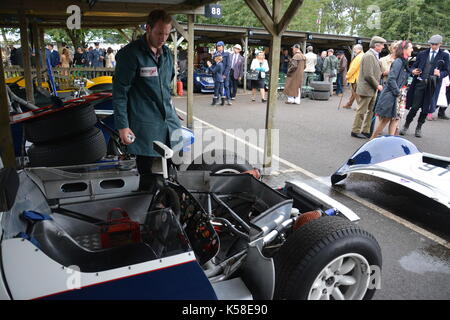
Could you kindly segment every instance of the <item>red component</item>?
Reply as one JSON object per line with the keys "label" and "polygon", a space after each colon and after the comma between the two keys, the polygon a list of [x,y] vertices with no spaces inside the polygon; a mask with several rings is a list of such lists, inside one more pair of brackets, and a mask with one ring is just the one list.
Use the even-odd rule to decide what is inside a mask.
{"label": "red component", "polygon": [[177,82],[177,95],[179,96],[183,96],[183,82],[179,80]]}
{"label": "red component", "polygon": [[245,174],[249,174],[253,176],[254,178],[259,179],[261,178],[261,174],[259,170],[255,168],[256,169],[249,170],[241,173]]}
{"label": "red component", "polygon": [[[110,248],[123,245],[134,243],[140,243],[141,241],[140,227],[139,223],[130,219],[126,211],[121,208],[114,208],[108,212],[107,220],[106,224],[101,226],[101,238],[102,248]],[[115,211],[121,214],[120,218],[113,219],[112,216]]]}
{"label": "red component", "polygon": [[321,218],[322,214],[319,210],[314,210],[316,211],[311,211],[301,214],[296,220],[293,226],[293,230],[296,230],[309,222],[316,219]]}

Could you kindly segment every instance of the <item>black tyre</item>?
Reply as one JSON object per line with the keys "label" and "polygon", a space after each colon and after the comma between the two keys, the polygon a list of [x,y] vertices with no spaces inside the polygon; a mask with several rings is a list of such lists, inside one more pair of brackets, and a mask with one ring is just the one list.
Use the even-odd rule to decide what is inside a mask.
{"label": "black tyre", "polygon": [[83,133],[82,133],[75,137],[61,142],[41,144],[34,144],[27,150],[31,166],[61,166],[82,164],[93,163],[99,160],[106,155],[106,144],[103,134],[99,129],[95,127]]}
{"label": "black tyre", "polygon": [[60,141],[73,136],[81,132],[86,131],[96,125],[97,119],[93,105],[86,104],[80,106],[69,108],[59,111],[31,120],[24,123],[26,141],[27,140],[34,143],[43,143]]}
{"label": "black tyre", "polygon": [[311,81],[308,85],[314,89],[314,91],[330,91],[330,84],[329,82],[321,81]]}
{"label": "black tyre", "polygon": [[196,159],[186,170],[201,170],[210,171],[213,173],[239,173],[254,169],[246,160],[245,160],[233,153],[228,152],[224,150],[214,150],[214,151],[203,154],[200,159]]}
{"label": "black tyre", "polygon": [[330,91],[312,91],[310,94],[310,99],[315,100],[329,100],[330,96]]}
{"label": "black tyre", "polygon": [[376,273],[381,270],[382,259],[379,244],[372,235],[350,222],[340,217],[330,217],[326,216],[312,221],[293,232],[274,257],[276,274],[275,299],[369,299],[375,294],[374,283],[371,277],[375,279],[376,275],[371,275],[372,270]]}

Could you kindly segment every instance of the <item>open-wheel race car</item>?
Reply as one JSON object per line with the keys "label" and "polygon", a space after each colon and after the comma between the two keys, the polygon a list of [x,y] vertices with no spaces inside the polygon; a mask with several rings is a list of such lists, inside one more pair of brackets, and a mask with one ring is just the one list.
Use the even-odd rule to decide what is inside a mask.
{"label": "open-wheel race car", "polygon": [[177,171],[167,162],[174,152],[162,143],[154,142],[154,147],[163,157],[155,178],[158,186],[154,191],[138,191],[139,177],[133,160],[123,160],[57,167],[28,167],[18,170],[3,168],[0,172],[1,270],[0,299],[356,299],[371,298],[376,290],[373,284],[373,271],[381,268],[381,250],[375,238],[355,224],[359,218],[353,211],[322,193],[298,181],[288,181],[282,189],[273,189],[249,173],[213,173],[208,169]]}

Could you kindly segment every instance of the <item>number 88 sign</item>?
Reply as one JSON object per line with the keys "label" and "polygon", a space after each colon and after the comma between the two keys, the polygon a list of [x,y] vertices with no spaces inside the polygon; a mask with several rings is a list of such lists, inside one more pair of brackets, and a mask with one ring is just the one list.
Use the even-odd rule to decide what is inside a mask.
{"label": "number 88 sign", "polygon": [[216,18],[221,18],[222,16],[222,9],[221,5],[215,4],[207,4],[209,5],[205,5],[205,17]]}

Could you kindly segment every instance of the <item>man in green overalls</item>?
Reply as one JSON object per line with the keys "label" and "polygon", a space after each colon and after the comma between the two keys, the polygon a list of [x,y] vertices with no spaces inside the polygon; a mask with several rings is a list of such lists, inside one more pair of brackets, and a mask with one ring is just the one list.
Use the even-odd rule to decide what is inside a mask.
{"label": "man in green overalls", "polygon": [[181,141],[181,124],[171,100],[171,83],[174,76],[174,68],[172,55],[168,47],[164,45],[172,28],[172,17],[162,10],[154,10],[148,16],[145,34],[139,39],[128,44],[117,53],[115,73],[113,81],[113,99],[115,124],[119,132],[122,143],[128,146],[129,153],[136,155],[136,163],[140,178],[139,190],[149,190],[154,184],[151,168],[154,160],[161,156],[153,150],[153,141],[160,141],[172,148]]}

